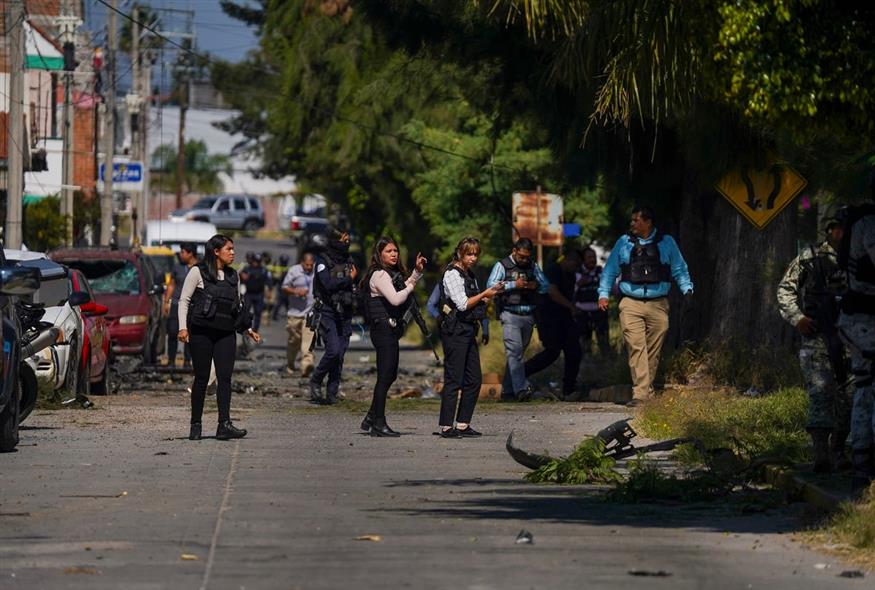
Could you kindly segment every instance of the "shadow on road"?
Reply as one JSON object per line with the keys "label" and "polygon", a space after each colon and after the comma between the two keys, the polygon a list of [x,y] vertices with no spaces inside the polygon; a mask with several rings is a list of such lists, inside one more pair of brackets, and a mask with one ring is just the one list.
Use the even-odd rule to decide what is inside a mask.
{"label": "shadow on road", "polygon": [[[538,521],[556,523],[577,523],[599,526],[627,526],[661,528],[689,528],[713,532],[766,534],[790,532],[801,529],[799,519],[783,512],[774,492],[764,491],[707,502],[687,503],[650,503],[628,504],[611,501],[607,494],[610,488],[602,486],[545,486],[507,479],[431,479],[390,482],[386,488],[438,488],[441,493],[441,499],[432,499],[416,508],[386,508],[373,511],[434,518]],[[445,498],[442,493],[452,488],[453,498]]]}

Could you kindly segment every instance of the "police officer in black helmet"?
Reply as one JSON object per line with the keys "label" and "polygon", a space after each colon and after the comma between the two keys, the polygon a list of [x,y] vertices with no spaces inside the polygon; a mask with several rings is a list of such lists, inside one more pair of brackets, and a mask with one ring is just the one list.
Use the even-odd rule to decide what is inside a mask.
{"label": "police officer in black helmet", "polygon": [[[352,331],[351,319],[355,298],[355,281],[358,275],[358,271],[349,255],[350,237],[347,231],[335,228],[327,230],[328,240],[326,251],[317,258],[314,284],[315,306],[308,326],[316,332],[318,338],[324,343],[325,351],[309,382],[311,402],[332,404],[337,402],[344,358]],[[323,382],[327,375],[328,381],[323,394]]]}
{"label": "police officer in black helmet", "polygon": [[265,290],[270,288],[272,283],[272,278],[270,274],[263,264],[263,256],[257,253],[252,255],[248,262],[250,263],[242,269],[240,273],[240,280],[246,288],[245,299],[245,303],[253,315],[253,328],[257,333],[260,329],[261,317],[265,308]]}

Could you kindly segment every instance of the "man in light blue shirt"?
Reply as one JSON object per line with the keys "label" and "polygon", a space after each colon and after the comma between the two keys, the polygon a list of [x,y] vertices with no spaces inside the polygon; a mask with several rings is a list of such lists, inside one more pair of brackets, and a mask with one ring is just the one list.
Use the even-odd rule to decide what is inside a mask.
{"label": "man in light blue shirt", "polygon": [[494,265],[486,284],[488,289],[498,284],[504,284],[504,289],[496,298],[495,304],[503,329],[503,339],[507,360],[502,386],[501,399],[527,401],[532,397],[532,388],[526,376],[524,358],[525,351],[530,342],[535,324],[534,313],[541,297],[548,293],[549,283],[539,266],[532,261],[533,242],[526,238],[520,238],[514,245],[511,254]]}
{"label": "man in light blue shirt", "polygon": [[628,354],[633,387],[633,399],[628,405],[636,405],[651,396],[662,345],[669,326],[669,309],[668,296],[673,278],[688,301],[692,297],[693,286],[686,263],[674,239],[670,236],[659,232],[654,226],[654,212],[649,206],[638,206],[633,210],[630,225],[630,233],[621,237],[616,243],[603,270],[599,286],[599,310],[608,310],[608,299],[615,280],[620,277],[619,289],[622,297],[619,305],[621,325]]}

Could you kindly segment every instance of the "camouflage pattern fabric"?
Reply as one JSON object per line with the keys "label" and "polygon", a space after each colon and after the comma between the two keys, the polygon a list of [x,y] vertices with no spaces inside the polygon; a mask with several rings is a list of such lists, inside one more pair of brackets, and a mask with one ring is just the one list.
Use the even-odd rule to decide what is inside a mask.
{"label": "camouflage pattern fabric", "polygon": [[[803,337],[799,355],[805,388],[809,395],[808,428],[824,428],[839,431],[848,431],[852,401],[851,384],[837,384],[824,340],[821,336]],[[777,298],[779,311],[782,317],[794,327],[805,315],[803,310],[806,291],[814,288],[819,267],[815,258],[822,255],[832,263],[822,266],[830,271],[835,269],[837,253],[826,241],[813,248],[806,248],[791,262],[778,287]],[[823,278],[823,282],[831,292],[839,293],[844,289],[844,273],[834,272],[831,276]]]}
{"label": "camouflage pattern fabric", "polygon": [[873,360],[864,357],[864,353],[870,354],[875,353],[875,315],[865,314],[842,314],[837,325],[851,353],[851,365],[856,384],[851,419],[851,442],[854,450],[865,450],[871,448],[875,439],[875,388],[873,381]]}
{"label": "camouflage pattern fabric", "polygon": [[[818,267],[815,257],[823,255],[832,263],[828,266],[837,267],[837,252],[826,241],[813,248],[804,248],[800,254],[791,262],[778,286],[777,295],[778,310],[783,318],[794,327],[805,315],[803,311],[805,290],[813,287],[813,279]],[[831,292],[839,294],[845,290],[846,281],[843,273],[839,271],[832,276],[826,277],[824,281]]]}
{"label": "camouflage pattern fabric", "polygon": [[853,386],[851,383],[837,384],[829,358],[826,346],[821,337],[805,337],[799,352],[799,356],[805,388],[808,394],[809,401],[807,429],[822,428],[842,432],[848,432],[851,415]]}

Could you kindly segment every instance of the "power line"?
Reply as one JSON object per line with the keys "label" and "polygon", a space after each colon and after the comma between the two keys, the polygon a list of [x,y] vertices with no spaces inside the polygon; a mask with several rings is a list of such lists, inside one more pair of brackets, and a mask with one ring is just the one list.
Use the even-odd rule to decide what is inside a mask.
{"label": "power line", "polygon": [[[485,166],[502,169],[517,173],[525,171],[502,165],[490,164],[490,162],[433,145],[406,137],[397,133],[382,130],[374,126],[338,114],[334,111],[306,104],[297,97],[290,97],[293,101],[297,102],[309,110],[319,112],[339,121],[346,123],[367,131],[413,145],[419,148],[430,150],[476,163]],[[128,14],[112,6],[104,0],[95,0],[131,22],[136,23],[165,41],[192,56],[212,65],[216,65],[215,61],[208,55],[198,53],[172,40],[146,24],[136,20]],[[273,74],[274,72],[261,68],[254,68],[268,74]]]}

